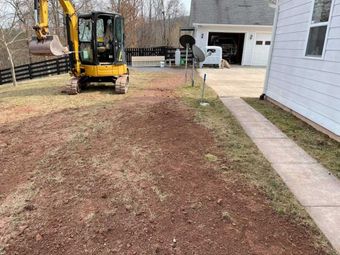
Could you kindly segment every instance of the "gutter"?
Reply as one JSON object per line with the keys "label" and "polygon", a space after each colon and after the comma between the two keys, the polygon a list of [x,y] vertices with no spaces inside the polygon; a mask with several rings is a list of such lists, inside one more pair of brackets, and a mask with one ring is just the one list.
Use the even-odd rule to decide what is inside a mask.
{"label": "gutter", "polygon": [[268,28],[270,29],[274,26],[270,25],[250,25],[228,24],[215,24],[199,23],[193,23],[194,28],[195,27],[204,26],[209,26],[226,27],[236,27],[234,28],[244,27],[261,28]]}

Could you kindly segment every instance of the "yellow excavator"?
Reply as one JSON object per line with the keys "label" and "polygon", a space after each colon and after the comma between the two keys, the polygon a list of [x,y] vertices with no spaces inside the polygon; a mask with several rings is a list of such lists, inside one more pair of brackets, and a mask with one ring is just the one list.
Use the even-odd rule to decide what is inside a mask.
{"label": "yellow excavator", "polygon": [[128,90],[129,80],[129,70],[127,66],[124,45],[125,34],[124,33],[124,19],[120,14],[108,12],[92,12],[88,14],[77,15],[75,8],[70,0],[59,0],[64,12],[66,19],[66,29],[67,33],[68,47],[64,47],[61,43],[57,35],[49,35],[48,20],[48,0],[34,0],[34,10],[35,24],[34,28],[36,36],[32,38],[29,47],[31,54],[43,56],[69,56],[70,68],[72,77],[66,87],[64,91],[71,95],[76,95],[84,88],[90,84],[99,82],[112,83],[115,88],[115,92],[119,94],[126,94]]}

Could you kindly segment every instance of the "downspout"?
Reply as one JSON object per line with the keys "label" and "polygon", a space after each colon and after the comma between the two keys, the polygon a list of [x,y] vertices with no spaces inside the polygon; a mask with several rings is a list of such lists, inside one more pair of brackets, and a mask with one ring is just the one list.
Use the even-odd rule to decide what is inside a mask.
{"label": "downspout", "polygon": [[277,4],[275,10],[274,23],[273,25],[272,38],[271,40],[272,42],[269,54],[268,62],[267,67],[263,93],[260,97],[260,100],[264,100],[266,97],[267,92],[268,88],[269,77],[272,63],[272,57],[275,44],[276,35],[278,19],[279,15],[279,10],[280,6],[279,4],[279,0],[277,0]]}

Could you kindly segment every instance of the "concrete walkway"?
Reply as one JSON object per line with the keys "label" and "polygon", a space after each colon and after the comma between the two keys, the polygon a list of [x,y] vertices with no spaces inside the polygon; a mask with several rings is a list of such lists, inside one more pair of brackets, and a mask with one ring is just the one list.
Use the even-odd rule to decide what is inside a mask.
{"label": "concrete walkway", "polygon": [[230,69],[216,69],[210,68],[198,69],[198,71],[203,78],[203,74],[207,74],[208,84],[221,96],[251,97],[257,97],[262,94],[263,90],[263,86],[264,82],[266,69],[264,68],[256,68],[246,67],[234,66]]}
{"label": "concrete walkway", "polygon": [[[247,134],[254,142],[302,205],[303,205],[312,218],[340,255],[340,181],[335,177],[326,169],[317,162],[262,115],[255,110],[240,98],[246,95],[243,93],[250,90],[239,90],[239,94],[235,93],[236,90],[232,89],[232,96],[228,95],[224,89],[214,85],[214,81],[208,78],[208,85],[214,88],[225,105],[237,119]],[[245,85],[248,83],[242,83],[242,77],[237,77],[238,82],[227,86],[231,87],[238,88],[240,83]],[[260,93],[256,92],[256,98],[260,95],[262,91]],[[206,73],[204,68],[200,73]],[[245,76],[246,80],[250,76]],[[254,69],[256,73],[259,70]],[[247,93],[248,96],[252,93]]]}
{"label": "concrete walkway", "polygon": [[329,240],[336,250],[340,253],[340,182],[337,178],[330,174],[328,170],[323,167],[318,163],[263,116],[251,107],[240,98],[222,97],[221,99],[226,106],[238,120],[248,135],[254,142],[283,180],[298,200],[305,208],[315,222]]}

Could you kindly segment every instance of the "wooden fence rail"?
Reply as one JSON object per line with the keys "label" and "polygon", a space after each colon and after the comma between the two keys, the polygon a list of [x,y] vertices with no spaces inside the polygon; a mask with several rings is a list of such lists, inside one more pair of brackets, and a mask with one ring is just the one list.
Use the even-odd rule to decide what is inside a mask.
{"label": "wooden fence rail", "polygon": [[[17,66],[15,68],[16,77],[18,81],[37,78],[46,76],[50,75],[61,74],[69,72],[69,61],[68,57],[62,57],[30,64]],[[126,57],[128,65],[131,65],[132,56],[165,56],[165,60],[174,60],[176,48],[166,47],[156,47],[152,48],[126,48]],[[0,70],[0,85],[12,82],[11,68]],[[185,49],[181,49],[181,58],[185,58]],[[192,58],[192,52],[189,52],[189,62]]]}
{"label": "wooden fence rail", "polygon": [[[65,58],[59,58],[43,61],[25,65],[15,66],[15,72],[17,81],[32,79],[45,76],[57,74],[67,73],[69,70],[68,58],[64,57]],[[0,85],[12,82],[12,78],[11,69],[7,67],[7,69],[0,70]]]}

